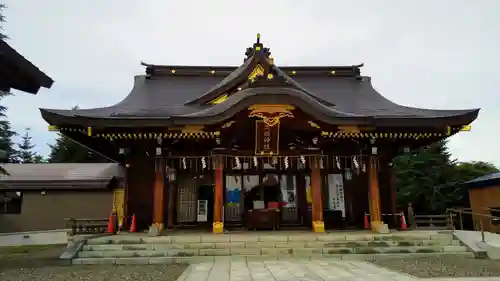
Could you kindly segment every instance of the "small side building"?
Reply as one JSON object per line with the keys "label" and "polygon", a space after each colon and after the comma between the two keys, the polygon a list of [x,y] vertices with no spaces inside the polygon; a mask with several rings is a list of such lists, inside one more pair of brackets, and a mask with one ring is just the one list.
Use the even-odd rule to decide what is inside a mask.
{"label": "small side building", "polygon": [[[470,203],[473,215],[473,220],[475,229],[480,229],[481,221],[485,231],[500,232],[500,220],[498,225],[494,220],[492,220],[486,215],[492,215],[500,218],[500,172],[497,172],[474,179],[463,184],[468,188]],[[481,214],[485,215],[487,216],[482,216]]]}
{"label": "small side building", "polygon": [[66,218],[102,219],[108,216],[114,204],[120,204],[114,201],[113,193],[119,191],[123,180],[123,170],[117,163],[58,163],[56,164],[3,164],[4,169],[10,174],[0,176],[0,233],[63,229],[66,228]]}

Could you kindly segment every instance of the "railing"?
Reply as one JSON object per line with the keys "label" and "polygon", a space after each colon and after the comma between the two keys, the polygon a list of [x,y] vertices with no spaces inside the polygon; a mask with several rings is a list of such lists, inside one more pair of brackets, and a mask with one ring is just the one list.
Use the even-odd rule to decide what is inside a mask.
{"label": "railing", "polygon": [[414,229],[427,230],[445,230],[452,229],[453,221],[455,215],[444,214],[438,215],[421,215],[415,214],[410,220],[410,228]]}
{"label": "railing", "polygon": [[465,230],[473,230],[482,232],[481,233],[483,243],[485,240],[485,232],[500,233],[500,216],[496,216],[491,213],[500,213],[500,208],[493,208],[483,207],[477,209],[476,213],[470,208],[451,208],[447,210],[450,216],[455,214],[457,218],[454,222],[454,229]]}
{"label": "railing", "polygon": [[67,218],[67,227],[71,229],[71,236],[78,234],[89,234],[106,233],[108,225],[108,218],[100,219],[86,219],[78,218],[80,219],[71,218]]}

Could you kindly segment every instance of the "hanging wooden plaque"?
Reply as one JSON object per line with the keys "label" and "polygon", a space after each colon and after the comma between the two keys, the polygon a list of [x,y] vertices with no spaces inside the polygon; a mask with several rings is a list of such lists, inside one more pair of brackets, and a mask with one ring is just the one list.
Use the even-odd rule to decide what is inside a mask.
{"label": "hanging wooden plaque", "polygon": [[256,120],[255,146],[255,155],[279,155],[279,123],[273,126],[269,126],[267,123],[262,120]]}

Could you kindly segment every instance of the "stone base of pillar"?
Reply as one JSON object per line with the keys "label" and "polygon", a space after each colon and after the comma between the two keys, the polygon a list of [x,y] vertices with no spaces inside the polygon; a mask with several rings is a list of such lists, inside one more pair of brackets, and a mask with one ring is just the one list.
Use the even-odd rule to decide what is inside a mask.
{"label": "stone base of pillar", "polygon": [[163,223],[155,223],[150,226],[148,233],[149,236],[158,236],[160,235],[162,230],[163,230]]}
{"label": "stone base of pillar", "polygon": [[223,233],[224,231],[224,226],[223,222],[214,222],[213,225],[213,233]]}
{"label": "stone base of pillar", "polygon": [[372,231],[378,233],[382,234],[386,234],[390,233],[390,231],[387,224],[382,223],[384,222],[378,221],[372,221],[371,223],[371,227]]}
{"label": "stone base of pillar", "polygon": [[323,233],[325,232],[324,223],[323,221],[313,221],[312,224],[313,232],[318,233]]}

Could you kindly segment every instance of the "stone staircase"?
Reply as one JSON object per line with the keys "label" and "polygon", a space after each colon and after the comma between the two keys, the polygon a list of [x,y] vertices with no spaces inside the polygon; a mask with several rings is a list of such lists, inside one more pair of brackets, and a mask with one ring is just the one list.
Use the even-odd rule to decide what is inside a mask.
{"label": "stone staircase", "polygon": [[469,250],[453,237],[452,233],[424,232],[407,231],[388,234],[375,234],[367,232],[354,232],[346,233],[340,232],[325,234],[282,232],[249,232],[233,234],[179,234],[168,236],[149,237],[144,234],[124,234],[95,238],[87,241],[73,260],[73,264],[152,264],[175,263],[193,263],[212,260],[216,257],[228,256],[232,259],[244,258],[249,259],[311,259],[329,257],[334,258],[370,260],[401,255],[414,255],[418,256],[439,255],[457,255],[474,256]]}

